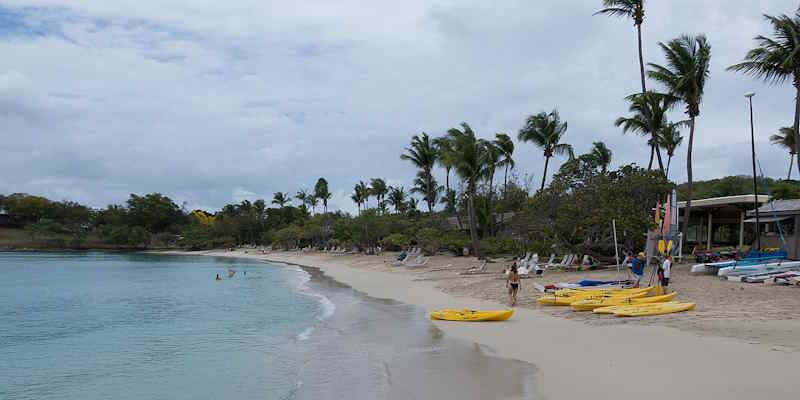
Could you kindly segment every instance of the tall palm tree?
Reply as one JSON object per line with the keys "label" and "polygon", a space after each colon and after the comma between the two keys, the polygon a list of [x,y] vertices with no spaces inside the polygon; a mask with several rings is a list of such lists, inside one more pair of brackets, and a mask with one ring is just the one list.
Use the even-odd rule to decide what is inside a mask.
{"label": "tall palm tree", "polygon": [[413,193],[421,194],[423,199],[429,206],[429,212],[431,212],[430,204],[436,204],[440,194],[443,189],[438,183],[434,177],[427,176],[424,171],[420,170],[417,174],[413,182],[414,185],[411,187],[410,192]]}
{"label": "tall palm tree", "polygon": [[475,202],[478,181],[486,175],[487,158],[488,158],[486,147],[488,141],[482,140],[477,138],[474,132],[468,124],[465,122],[461,124],[461,128],[453,128],[448,130],[448,134],[453,138],[453,145],[456,156],[454,164],[454,169],[456,173],[466,184],[467,205],[469,216],[470,234],[472,243],[473,253],[476,257],[480,257],[479,244],[477,234]]}
{"label": "tall palm tree", "polygon": [[378,202],[378,208],[383,209],[382,205],[385,197],[389,190],[389,189],[384,179],[379,178],[372,178],[370,182],[372,194],[375,196]]}
{"label": "tall palm tree", "polygon": [[307,206],[310,195],[305,189],[300,189],[302,190],[297,191],[295,197],[295,199],[299,201],[301,207],[307,210],[306,207]]}
{"label": "tall palm tree", "polygon": [[795,154],[797,154],[796,147],[795,136],[793,128],[789,127],[781,127],[778,134],[774,134],[769,138],[774,145],[778,145],[785,148],[789,151],[790,157],[789,169],[787,176],[787,180],[791,179],[792,166],[794,159]]}
{"label": "tall palm tree", "polygon": [[668,90],[670,95],[680,98],[686,105],[686,112],[689,117],[689,135],[687,147],[687,169],[688,181],[687,190],[688,194],[684,217],[683,232],[685,236],[690,218],[692,194],[692,149],[695,127],[695,120],[700,112],[700,105],[704,92],[704,87],[709,75],[709,68],[711,53],[711,47],[704,35],[693,36],[684,35],[672,40],[666,44],[658,43],[667,58],[667,67],[652,63],[647,63],[651,70],[647,72],[649,77],[663,84]]}
{"label": "tall palm tree", "polygon": [[362,194],[357,185],[354,189],[354,191],[351,195],[351,199],[357,204],[358,211],[359,216],[361,212],[361,206],[364,200]]}
{"label": "tall palm tree", "polygon": [[292,200],[291,197],[288,196],[282,192],[276,192],[273,197],[272,204],[275,204],[282,208],[288,203]]}
{"label": "tall palm tree", "polygon": [[497,165],[505,169],[504,174],[503,201],[506,202],[507,180],[507,176],[509,169],[513,170],[515,166],[515,162],[513,158],[513,155],[515,148],[513,141],[509,135],[501,132],[495,135],[496,138],[494,142],[495,146],[500,150],[502,159],[501,157]]}
{"label": "tall palm tree", "polygon": [[612,159],[613,152],[606,146],[604,142],[600,141],[594,141],[592,149],[590,153],[592,157],[597,163],[601,168],[602,173],[606,173],[608,165],[609,165]]}
{"label": "tall palm tree", "polygon": [[311,194],[313,195],[309,195],[306,199],[306,203],[311,207],[312,211],[312,213],[315,213],[315,209],[318,204],[320,199],[315,195]]}
{"label": "tall palm tree", "polygon": [[667,154],[668,158],[665,175],[668,178],[670,168],[671,160],[677,147],[681,144],[683,139],[678,128],[678,127],[684,123],[671,123],[664,127],[660,134],[658,135],[659,145],[664,148]]}
{"label": "tall palm tree", "polygon": [[391,187],[390,185],[389,189],[388,200],[394,208],[396,213],[400,213],[404,212],[404,208],[406,200],[406,195],[404,187]]}
{"label": "tall palm tree", "polygon": [[644,0],[603,0],[603,8],[594,14],[600,14],[618,17],[628,18],[632,19],[637,30],[638,52],[642,93],[646,93],[645,75],[642,46],[642,31],[641,29],[644,18]]}
{"label": "tall palm tree", "polygon": [[364,210],[367,210],[368,208],[369,197],[371,196],[371,189],[364,181],[360,181],[356,185],[354,190],[359,193],[362,200],[364,204]]}
{"label": "tall palm tree", "polygon": [[664,167],[660,151],[660,147],[658,141],[658,133],[668,124],[667,117],[668,112],[678,100],[676,97],[651,91],[643,94],[635,94],[625,98],[630,102],[629,111],[633,114],[629,117],[620,117],[615,122],[615,126],[623,128],[623,132],[634,132],[639,134],[648,138],[648,143],[651,149],[648,170],[652,169],[654,154],[657,155],[660,170],[664,173]]}
{"label": "tall palm tree", "polygon": [[[401,159],[411,161],[414,166],[420,169],[422,173],[422,179],[426,181],[424,186],[429,190],[433,190],[436,186],[433,182],[432,170],[438,156],[436,147],[428,135],[423,132],[421,136],[413,135],[410,147],[405,148],[405,153],[401,155]],[[429,213],[432,213],[435,198],[435,193],[430,191],[425,194],[425,199],[427,203]]]}
{"label": "tall palm tree", "polygon": [[453,166],[454,152],[451,138],[446,135],[444,136],[435,138],[433,142],[436,147],[438,156],[437,159],[438,164],[446,170],[446,179],[445,190],[449,192],[450,190],[449,179],[449,175]]}
{"label": "tall palm tree", "polygon": [[[746,54],[744,62],[730,66],[727,70],[742,72],[763,80],[768,83],[780,84],[791,78],[796,92],[793,130],[794,136],[795,152],[800,154],[800,7],[793,17],[783,15],[776,17],[767,15],[763,15],[773,26],[773,38],[758,35],[755,39],[760,47],[753,48]],[[798,157],[797,164],[800,171],[800,157]]]}
{"label": "tall palm tree", "polygon": [[327,179],[320,177],[315,185],[314,194],[315,197],[321,200],[323,204],[324,212],[327,213],[327,209],[328,201],[333,195],[329,192]]}
{"label": "tall palm tree", "polygon": [[485,171],[483,177],[488,185],[487,199],[486,204],[486,215],[484,232],[490,236],[493,236],[493,231],[492,227],[494,226],[493,205],[494,189],[493,182],[496,169],[501,160],[502,154],[502,150],[498,147],[494,141],[485,140],[484,143],[486,155],[484,162],[485,163],[484,167]]}
{"label": "tall palm tree", "polygon": [[561,122],[558,111],[554,109],[552,112],[543,112],[527,117],[525,126],[518,132],[518,140],[525,142],[531,142],[538,147],[542,148],[545,156],[545,164],[540,191],[544,189],[549,161],[550,158],[555,155],[573,154],[572,146],[561,142],[567,129],[567,121]]}

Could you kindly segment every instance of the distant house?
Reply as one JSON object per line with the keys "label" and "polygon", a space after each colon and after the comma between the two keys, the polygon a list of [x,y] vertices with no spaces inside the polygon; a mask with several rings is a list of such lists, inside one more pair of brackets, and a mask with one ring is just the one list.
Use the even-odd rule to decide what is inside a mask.
{"label": "distant house", "polygon": [[[761,237],[761,248],[776,248],[785,246],[790,259],[800,259],[800,235],[797,234],[795,227],[800,225],[800,200],[795,199],[791,200],[775,200],[758,208]],[[747,218],[745,222],[752,223],[756,223],[755,210],[747,212]],[[781,240],[782,235],[785,245]]]}
{"label": "distant house", "polygon": [[[450,230],[469,231],[469,218],[465,216],[459,217],[454,216],[447,218],[447,223]],[[495,214],[495,231],[503,231],[511,222],[514,216],[514,212],[507,212],[503,213]],[[482,227],[478,226],[479,230]]]}
{"label": "distant house", "polygon": [[8,210],[6,206],[0,206],[0,227],[8,227],[12,225],[12,222],[10,217],[8,213]]}

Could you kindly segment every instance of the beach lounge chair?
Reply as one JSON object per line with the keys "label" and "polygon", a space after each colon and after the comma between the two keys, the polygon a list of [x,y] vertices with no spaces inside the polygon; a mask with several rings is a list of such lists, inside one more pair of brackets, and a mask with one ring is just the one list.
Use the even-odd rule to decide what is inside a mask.
{"label": "beach lounge chair", "polygon": [[425,257],[422,255],[418,255],[415,259],[410,262],[405,262],[404,265],[408,267],[416,267],[423,266],[427,263],[429,258]]}

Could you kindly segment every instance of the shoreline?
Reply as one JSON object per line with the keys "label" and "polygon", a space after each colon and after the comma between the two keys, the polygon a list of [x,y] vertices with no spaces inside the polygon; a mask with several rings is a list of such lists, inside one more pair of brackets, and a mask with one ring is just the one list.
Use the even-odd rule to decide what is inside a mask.
{"label": "shoreline", "polygon": [[[549,314],[540,310],[517,307],[514,316],[505,323],[474,324],[442,321],[432,321],[446,335],[483,346],[499,357],[514,359],[535,365],[537,369],[537,391],[547,398],[575,398],[589,395],[606,394],[625,399],[647,395],[652,398],[696,398],[702,396],[744,398],[760,397],[779,398],[795,398],[800,384],[796,382],[794,368],[800,364],[800,351],[776,351],[763,345],[749,344],[740,339],[699,334],[666,326],[644,325],[633,323],[594,325]],[[153,252],[163,254],[182,254],[254,259],[317,268],[326,275],[374,298],[390,299],[422,307],[428,312],[443,307],[502,308],[507,307],[497,302],[445,292],[432,280],[421,279],[405,268],[388,268],[386,258],[370,256],[341,257],[317,253],[289,253],[251,254],[238,250],[193,252],[179,251]]]}

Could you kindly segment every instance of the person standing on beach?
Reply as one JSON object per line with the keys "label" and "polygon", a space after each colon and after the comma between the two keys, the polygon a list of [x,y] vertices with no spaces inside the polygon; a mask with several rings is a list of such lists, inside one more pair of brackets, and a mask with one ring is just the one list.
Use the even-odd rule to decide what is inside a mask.
{"label": "person standing on beach", "polygon": [[672,264],[672,256],[668,255],[664,261],[660,270],[661,284],[665,293],[667,293],[667,289],[669,284],[671,266]]}
{"label": "person standing on beach", "polygon": [[515,262],[510,268],[507,280],[507,287],[509,291],[509,302],[512,307],[516,305],[517,296],[520,286],[521,282],[517,267]]}
{"label": "person standing on beach", "polygon": [[631,264],[631,271],[633,275],[634,284],[634,288],[639,288],[644,272],[645,264],[646,260],[643,252],[640,252],[636,258],[634,258]]}

